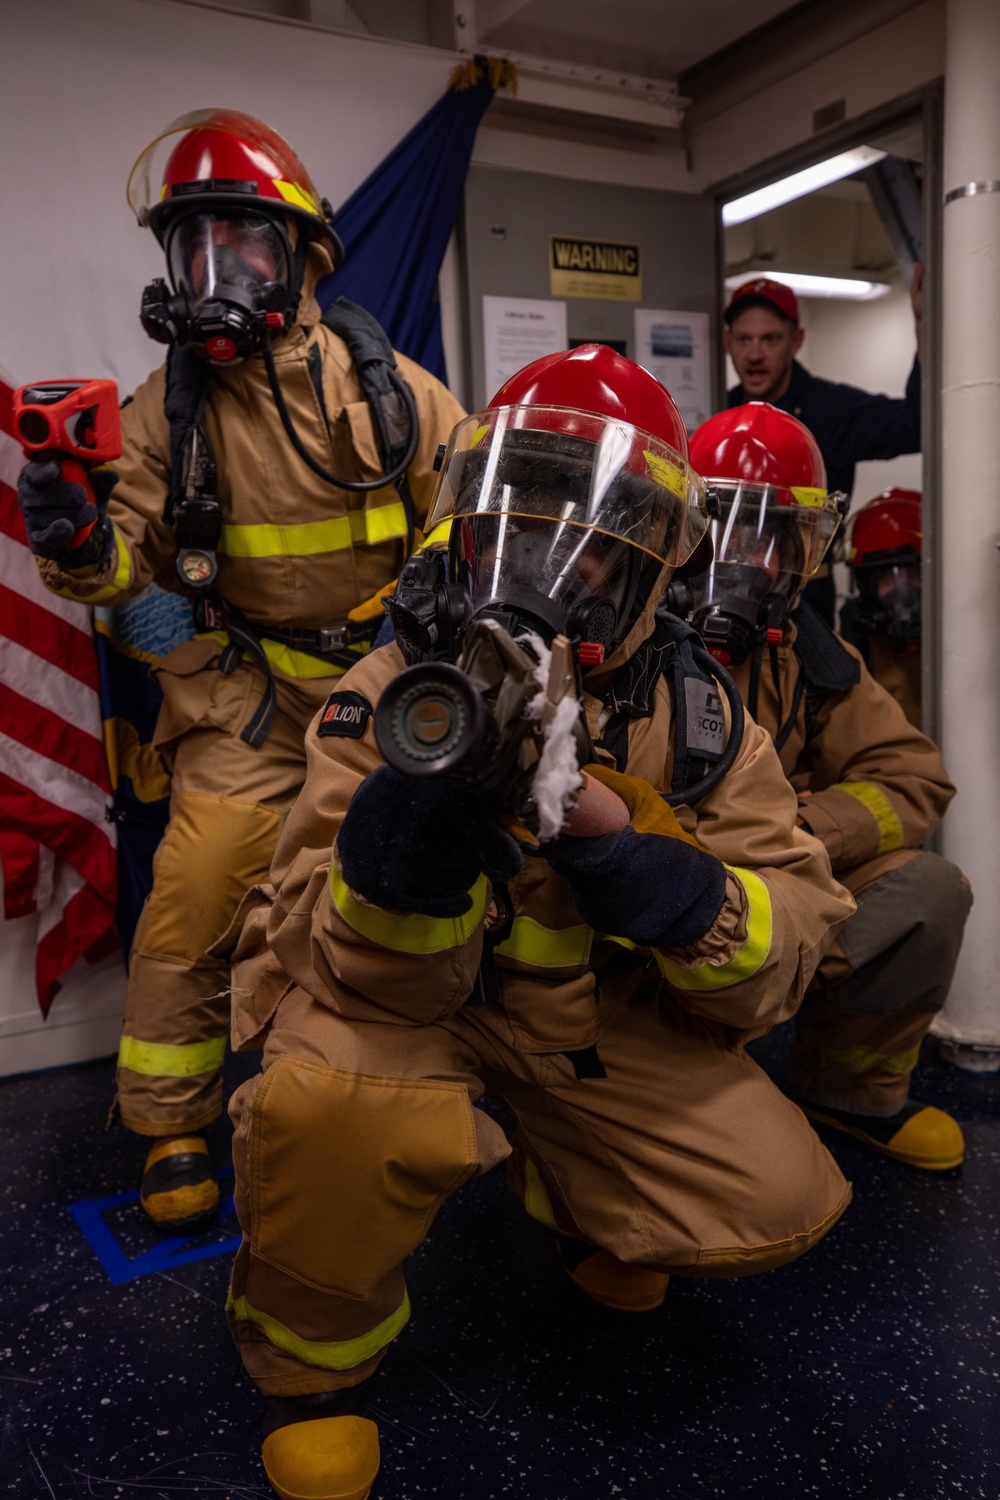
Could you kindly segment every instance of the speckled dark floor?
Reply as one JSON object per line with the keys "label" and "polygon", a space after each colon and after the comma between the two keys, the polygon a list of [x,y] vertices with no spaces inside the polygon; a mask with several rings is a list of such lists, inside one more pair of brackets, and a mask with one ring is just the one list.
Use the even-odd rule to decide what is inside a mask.
{"label": "speckled dark floor", "polygon": [[[787,1269],[741,1282],[675,1282],[661,1311],[636,1319],[604,1312],[562,1283],[546,1239],[506,1196],[502,1172],[470,1185],[447,1206],[407,1272],[415,1312],[372,1392],[385,1455],[377,1500],[613,1500],[811,1500],[996,1500],[1000,1493],[1000,1148],[999,1079],[964,1074],[928,1060],[921,1065],[915,1094],[952,1110],[965,1127],[970,1152],[964,1170],[932,1177],[899,1167],[847,1142],[829,1142],[857,1190],[849,1215],[813,1252]],[[261,1401],[238,1371],[222,1315],[228,1256],[172,1267],[117,1286],[112,1285],[68,1209],[76,1200],[109,1196],[132,1188],[142,1151],[124,1131],[102,1131],[113,1069],[105,1061],[0,1083],[2,1311],[0,1315],[0,1494],[23,1500],[249,1500],[271,1495],[260,1467],[255,1427]],[[132,1256],[155,1245],[134,1204],[104,1214]],[[755,1050],[779,1074],[787,1042],[778,1036]],[[215,1141],[224,1158],[225,1126]]]}

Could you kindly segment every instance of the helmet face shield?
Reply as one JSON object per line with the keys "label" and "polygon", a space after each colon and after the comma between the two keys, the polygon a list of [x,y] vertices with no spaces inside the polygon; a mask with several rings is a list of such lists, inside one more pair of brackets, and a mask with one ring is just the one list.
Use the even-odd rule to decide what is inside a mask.
{"label": "helmet face shield", "polygon": [[818,489],[794,489],[728,480],[712,480],[721,512],[710,522],[715,558],[704,572],[689,579],[689,617],[710,650],[724,664],[737,666],[765,639],[776,644],[785,621],[795,607],[806,580],[819,566],[840,522],[839,500]]}
{"label": "helmet face shield", "polygon": [[602,532],[675,567],[689,557],[708,526],[703,485],[676,450],[621,421],[559,408],[526,406],[501,408],[469,417],[455,428],[444,457],[441,482],[427,522],[428,531],[450,517],[462,515],[501,515],[546,518],[560,526]]}
{"label": "helmet face shield", "polygon": [[816,572],[839,525],[840,516],[835,497],[816,492],[795,491],[729,481],[716,483],[721,505],[722,516],[711,523],[717,561],[749,564],[764,569],[773,581],[782,572],[806,579]]}
{"label": "helmet face shield", "polygon": [[714,486],[720,499],[721,515],[710,522],[716,560],[708,572],[691,581],[697,605],[714,603],[722,593],[735,594],[751,603],[761,603],[766,598],[784,598],[790,607],[804,583],[820,566],[840,522],[837,498],[818,491],[801,491],[729,481],[716,481]]}
{"label": "helmet face shield", "polygon": [[220,286],[237,287],[258,296],[276,286],[290,290],[292,272],[289,240],[282,228],[266,215],[255,213],[193,212],[176,221],[168,230],[166,248],[169,275],[174,290],[186,292],[192,300],[215,296]]}
{"label": "helmet face shield", "polygon": [[622,639],[664,565],[685,562],[706,530],[707,518],[703,488],[682,457],[669,446],[619,420],[559,407],[502,407],[465,419],[454,431],[443,461],[441,482],[427,523],[428,530],[453,516],[449,573],[465,588],[472,613],[488,606],[523,608],[529,595],[535,600],[535,613],[554,629],[565,629],[608,645]]}

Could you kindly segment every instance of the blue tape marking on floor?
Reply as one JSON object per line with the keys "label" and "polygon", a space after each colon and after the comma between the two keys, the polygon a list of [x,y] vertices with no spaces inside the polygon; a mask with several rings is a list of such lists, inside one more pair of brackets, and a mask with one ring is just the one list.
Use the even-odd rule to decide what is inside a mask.
{"label": "blue tape marking on floor", "polygon": [[[239,1235],[207,1243],[197,1243],[201,1236],[163,1236],[149,1249],[134,1257],[127,1255],[102,1216],[107,1211],[139,1200],[139,1189],[99,1199],[85,1199],[69,1205],[70,1212],[113,1285],[121,1285],[144,1276],[235,1251],[242,1241]],[[219,1220],[233,1212],[233,1197],[231,1193],[220,1203]],[[229,1176],[224,1169],[215,1176]]]}

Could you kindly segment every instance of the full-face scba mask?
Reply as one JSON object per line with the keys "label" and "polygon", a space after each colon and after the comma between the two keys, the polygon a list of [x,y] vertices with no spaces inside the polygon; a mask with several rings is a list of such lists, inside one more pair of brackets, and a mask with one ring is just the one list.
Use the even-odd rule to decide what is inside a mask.
{"label": "full-face scba mask", "polygon": [[855,577],[861,609],[857,613],[857,622],[865,629],[885,635],[898,652],[911,652],[919,649],[921,638],[921,570],[919,558],[911,561],[869,566],[855,570]]}
{"label": "full-face scba mask", "polygon": [[840,521],[840,497],[817,490],[792,489],[728,480],[712,480],[718,512],[709,525],[715,558],[704,572],[687,579],[682,609],[704,640],[709,651],[724,665],[739,666],[759,643],[780,641],[784,623],[796,606],[806,582],[820,566]]}
{"label": "full-face scba mask", "polygon": [[581,665],[595,664],[621,644],[641,612],[665,565],[676,566],[689,558],[707,528],[704,489],[681,455],[665,443],[619,419],[556,407],[517,406],[489,410],[464,420],[454,431],[443,461],[441,482],[428,522],[428,530],[452,516],[446,578],[454,615],[463,627],[480,618],[492,618],[514,636],[533,631],[547,641],[561,633],[573,642]]}
{"label": "full-face scba mask", "polygon": [[288,229],[280,218],[258,212],[194,211],[173,220],[167,228],[165,246],[168,271],[186,338],[216,363],[232,363],[248,356],[258,347],[260,314],[283,315],[291,302],[293,286],[293,250]]}

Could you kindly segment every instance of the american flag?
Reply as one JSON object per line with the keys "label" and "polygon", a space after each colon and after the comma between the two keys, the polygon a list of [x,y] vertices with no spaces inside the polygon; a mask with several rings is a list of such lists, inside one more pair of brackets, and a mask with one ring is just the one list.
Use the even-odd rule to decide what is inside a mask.
{"label": "american flag", "polygon": [[13,382],[0,369],[0,864],[3,874],[3,916],[7,920],[37,912],[36,988],[41,1011],[46,1015],[61,982],[79,962],[94,962],[115,949],[116,843],[114,826],[105,816],[112,797],[100,712],[98,669],[89,607],[50,594],[42,583],[28,546],[14,488],[24,455],[12,435]]}

